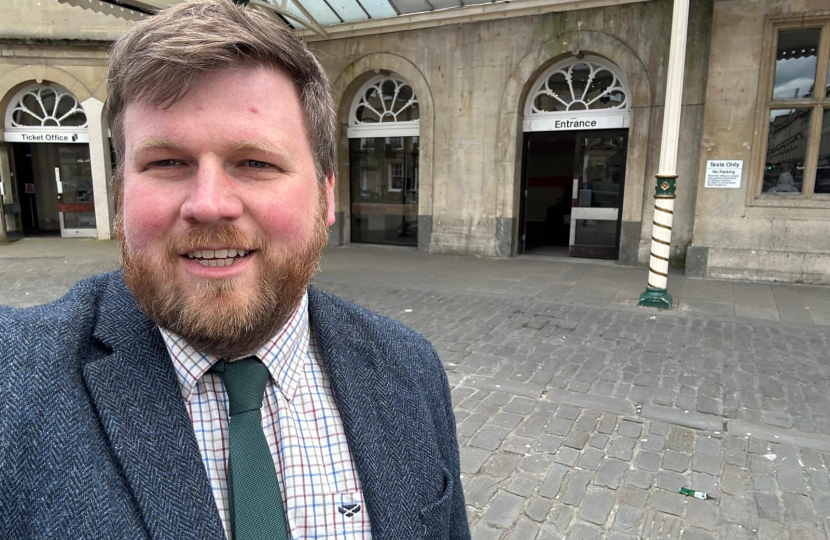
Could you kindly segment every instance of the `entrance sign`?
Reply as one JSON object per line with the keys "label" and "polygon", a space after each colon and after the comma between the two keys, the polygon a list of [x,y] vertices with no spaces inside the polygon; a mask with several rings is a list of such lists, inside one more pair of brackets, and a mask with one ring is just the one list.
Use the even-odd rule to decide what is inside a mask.
{"label": "entrance sign", "polygon": [[36,131],[5,131],[5,142],[12,142],[37,143],[82,143],[86,144],[90,141],[86,130],[80,131],[69,131],[63,130],[45,131],[41,128]]}
{"label": "entrance sign", "polygon": [[707,163],[705,181],[705,188],[726,188],[735,189],[741,187],[742,172],[743,164],[743,160],[709,160]]}
{"label": "entrance sign", "polygon": [[584,113],[570,114],[566,116],[530,117],[523,122],[523,131],[527,132],[548,131],[561,131],[603,129],[623,129],[629,127],[629,115],[627,111],[618,113],[592,114],[588,110]]}

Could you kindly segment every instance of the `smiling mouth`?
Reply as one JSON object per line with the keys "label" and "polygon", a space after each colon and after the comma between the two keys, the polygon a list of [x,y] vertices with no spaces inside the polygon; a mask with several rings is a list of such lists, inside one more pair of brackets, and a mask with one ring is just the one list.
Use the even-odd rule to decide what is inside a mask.
{"label": "smiling mouth", "polygon": [[228,249],[206,250],[196,250],[183,256],[196,261],[203,266],[215,267],[224,266],[229,266],[246,257],[257,250],[250,250],[235,248],[226,248]]}

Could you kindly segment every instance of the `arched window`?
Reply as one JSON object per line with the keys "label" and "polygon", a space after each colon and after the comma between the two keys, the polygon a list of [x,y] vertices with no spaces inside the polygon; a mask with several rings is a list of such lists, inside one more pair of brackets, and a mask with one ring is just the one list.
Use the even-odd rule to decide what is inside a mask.
{"label": "arched window", "polygon": [[5,112],[4,136],[14,156],[15,176],[18,180],[15,197],[20,203],[19,220],[26,235],[59,233],[64,237],[97,237],[91,158],[89,146],[87,115],[75,96],[65,88],[54,83],[32,83],[16,92]]}
{"label": "arched window", "polygon": [[586,56],[582,58],[573,57],[556,64],[543,73],[531,89],[525,106],[523,131],[547,131],[560,128],[560,124],[564,121],[582,116],[601,119],[598,126],[582,125],[578,119],[574,128],[619,128],[628,127],[630,103],[629,98],[630,92],[625,81],[613,64],[599,57]]}
{"label": "arched window", "polygon": [[45,85],[41,84],[34,84],[21,90],[13,99],[7,111],[5,126],[7,131],[24,130],[28,132],[38,131],[39,128],[53,133],[57,128],[65,128],[74,132],[87,127],[87,118],[83,109],[74,96],[67,90],[56,84]]}
{"label": "arched window", "polygon": [[386,135],[407,136],[415,136],[419,134],[420,113],[417,97],[409,84],[400,78],[391,75],[374,77],[361,87],[352,104],[349,120],[349,138],[382,136]]}
{"label": "arched window", "polygon": [[351,201],[351,241],[358,242],[410,245],[417,246],[417,229],[419,180],[419,146],[420,120],[418,100],[413,88],[400,77],[391,74],[373,77],[360,88],[351,105],[349,118]]}

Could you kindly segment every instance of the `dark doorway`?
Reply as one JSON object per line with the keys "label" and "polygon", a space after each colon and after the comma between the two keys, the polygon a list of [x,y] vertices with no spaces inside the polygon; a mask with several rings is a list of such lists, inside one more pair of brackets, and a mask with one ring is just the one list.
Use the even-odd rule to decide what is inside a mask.
{"label": "dark doorway", "polygon": [[60,236],[60,225],[57,207],[57,192],[56,185],[48,168],[51,164],[51,160],[44,160],[39,145],[21,143],[12,145],[14,173],[24,235],[28,237],[35,236]]}
{"label": "dark doorway", "polygon": [[17,143],[12,145],[12,161],[20,218],[25,236],[90,236],[89,231],[94,231],[96,226],[94,208],[91,167],[88,146],[84,144],[39,144]]}
{"label": "dark doorway", "polygon": [[535,132],[525,133],[524,200],[522,215],[523,229],[521,252],[528,254],[567,256],[568,252],[572,190],[572,174],[574,163],[576,142],[573,132]]}
{"label": "dark doorway", "polygon": [[619,242],[627,144],[627,130],[593,130],[589,131],[533,132],[524,134],[523,190],[519,252],[526,254],[618,259]]}

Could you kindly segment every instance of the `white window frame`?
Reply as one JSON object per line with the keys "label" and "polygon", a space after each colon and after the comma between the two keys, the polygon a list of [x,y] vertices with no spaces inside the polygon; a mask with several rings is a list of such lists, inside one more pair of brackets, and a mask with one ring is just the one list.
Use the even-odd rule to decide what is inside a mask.
{"label": "white window frame", "polygon": [[[387,177],[388,181],[387,190],[389,192],[402,192],[406,182],[406,177],[404,168],[404,164],[401,162],[392,162],[387,164],[388,168],[388,173]],[[401,188],[393,188],[393,178],[401,178]],[[393,168],[394,169],[398,167],[400,167],[400,174],[394,174]]]}
{"label": "white window frame", "polygon": [[[7,107],[5,112],[4,125],[5,137],[7,141],[16,142],[22,134],[35,135],[41,134],[46,135],[59,134],[68,136],[70,140],[43,140],[21,141],[21,142],[44,143],[57,142],[88,143],[88,119],[82,105],[74,94],[65,88],[57,84],[32,83],[19,90],[14,96]],[[58,122],[58,126],[23,126],[15,125],[13,117],[24,96],[31,93],[36,93],[44,89],[48,89],[54,91],[58,97],[56,103],[63,99],[70,99],[74,101],[74,106],[72,110],[75,113],[82,113],[87,120],[83,126],[60,126],[60,119],[54,119]],[[67,114],[61,118],[66,118]]]}
{"label": "white window frame", "polygon": [[397,76],[379,75],[368,80],[357,93],[351,105],[349,116],[348,138],[406,137],[407,136],[420,136],[420,120],[408,121],[399,121],[378,123],[374,122],[362,122],[357,119],[357,111],[367,90],[374,86],[379,86],[387,80],[393,80],[400,84],[404,84],[413,90],[412,103],[418,103],[417,96],[409,83]]}

